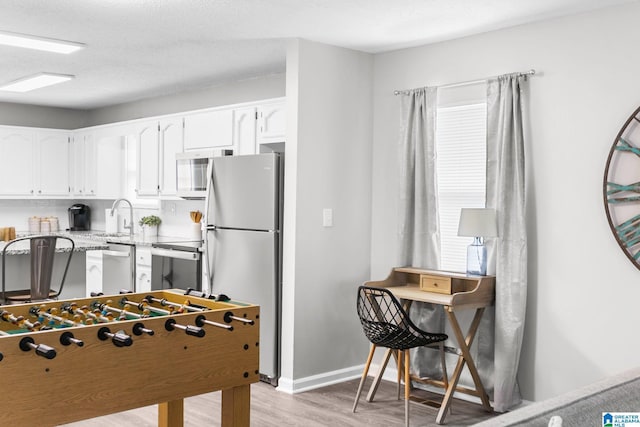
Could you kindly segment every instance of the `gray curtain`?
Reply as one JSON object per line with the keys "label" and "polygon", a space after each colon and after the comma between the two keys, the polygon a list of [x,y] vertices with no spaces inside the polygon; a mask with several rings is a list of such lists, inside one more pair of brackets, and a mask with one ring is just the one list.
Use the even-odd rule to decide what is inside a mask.
{"label": "gray curtain", "polygon": [[[487,207],[496,208],[498,220],[498,236],[489,248],[489,265],[495,264],[496,286],[495,312],[488,314],[485,318],[478,337],[480,352],[485,356],[492,350],[493,364],[493,381],[487,379],[493,386],[494,410],[503,412],[521,402],[516,376],[518,370],[524,326],[527,289],[527,247],[525,197],[525,167],[523,107],[526,95],[526,75],[512,74],[489,80],[487,90]],[[494,342],[493,349],[482,345],[483,337],[491,341],[492,332]],[[482,357],[478,367],[482,371],[483,362],[488,358]]]}
{"label": "gray curtain", "polygon": [[[439,269],[440,247],[437,196],[435,144],[435,129],[437,98],[437,88],[420,88],[402,94],[402,118],[400,148],[400,163],[399,240],[399,265],[412,266],[433,269]],[[444,316],[441,307],[435,307],[430,304],[414,303],[411,309],[410,316],[417,326],[429,331],[438,332],[444,329]],[[411,351],[411,361],[412,369],[421,375],[436,376],[440,375],[441,371],[437,352],[427,348],[418,348]]]}

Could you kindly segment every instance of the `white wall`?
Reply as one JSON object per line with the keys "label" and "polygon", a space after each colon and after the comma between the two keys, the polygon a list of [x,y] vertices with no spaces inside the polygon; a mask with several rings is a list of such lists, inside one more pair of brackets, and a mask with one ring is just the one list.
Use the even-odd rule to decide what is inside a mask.
{"label": "white wall", "polygon": [[640,317],[637,302],[640,298],[640,272],[629,262],[615,242],[605,217],[602,196],[603,173],[607,155],[622,124],[640,103],[640,58],[637,54],[640,38],[637,23],[640,13],[640,4],[634,4],[484,34],[448,42],[376,55],[374,63],[374,122],[372,240],[372,278],[383,278],[396,262],[397,198],[397,147],[399,124],[399,99],[392,94],[394,90],[464,81],[533,68],[539,71],[530,81],[530,100],[531,138],[528,142],[529,291],[527,319],[519,378],[524,399],[537,400],[547,398],[637,365],[640,343],[633,336]]}
{"label": "white wall", "polygon": [[[285,234],[283,317],[283,375],[280,384],[286,391],[296,391],[313,385],[315,376],[324,376],[321,381],[328,381],[339,371],[361,365],[367,352],[367,345],[355,312],[356,289],[369,275],[371,195],[371,111],[372,57],[368,54],[296,39],[289,47],[287,57],[287,101],[289,109],[286,149]],[[327,228],[322,225],[322,208],[333,208],[335,226]]]}
{"label": "white wall", "polygon": [[261,77],[243,80],[181,93],[144,99],[127,103],[101,108],[89,111],[84,126],[91,126],[141,118],[182,112],[192,110],[229,105],[266,99],[283,97],[285,92],[285,74],[274,74]]}
{"label": "white wall", "polygon": [[0,125],[26,126],[46,128],[69,129],[74,129],[82,127],[85,122],[87,113],[81,110],[58,108],[12,103],[0,103]]}

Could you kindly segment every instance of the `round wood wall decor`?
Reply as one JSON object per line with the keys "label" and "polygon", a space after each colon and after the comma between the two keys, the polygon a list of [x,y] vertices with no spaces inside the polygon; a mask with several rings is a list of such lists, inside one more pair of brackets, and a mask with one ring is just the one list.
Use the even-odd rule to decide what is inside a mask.
{"label": "round wood wall decor", "polygon": [[614,236],[620,247],[631,262],[640,270],[640,106],[626,121],[615,138],[607,159],[604,175],[603,195],[607,219]]}

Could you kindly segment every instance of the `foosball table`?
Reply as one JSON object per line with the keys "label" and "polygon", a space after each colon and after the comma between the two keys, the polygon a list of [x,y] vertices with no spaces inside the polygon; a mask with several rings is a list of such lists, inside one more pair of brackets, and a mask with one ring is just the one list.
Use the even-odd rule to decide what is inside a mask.
{"label": "foosball table", "polygon": [[174,290],[104,296],[84,299],[60,300],[26,304],[0,306],[0,378],[5,394],[0,411],[0,425],[26,426],[30,425],[53,426],[158,403],[158,426],[171,427],[183,425],[183,398],[218,390],[222,390],[221,426],[249,426],[250,384],[259,381],[259,307],[251,304],[217,301]]}

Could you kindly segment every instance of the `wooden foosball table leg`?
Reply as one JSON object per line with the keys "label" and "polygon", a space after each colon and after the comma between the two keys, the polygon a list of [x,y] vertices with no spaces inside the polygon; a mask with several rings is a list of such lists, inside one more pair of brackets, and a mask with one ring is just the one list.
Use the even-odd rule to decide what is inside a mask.
{"label": "wooden foosball table leg", "polygon": [[250,385],[244,385],[222,390],[222,427],[249,427],[250,423]]}
{"label": "wooden foosball table leg", "polygon": [[185,424],[183,423],[184,403],[183,398],[178,400],[158,404],[158,427],[181,427]]}

